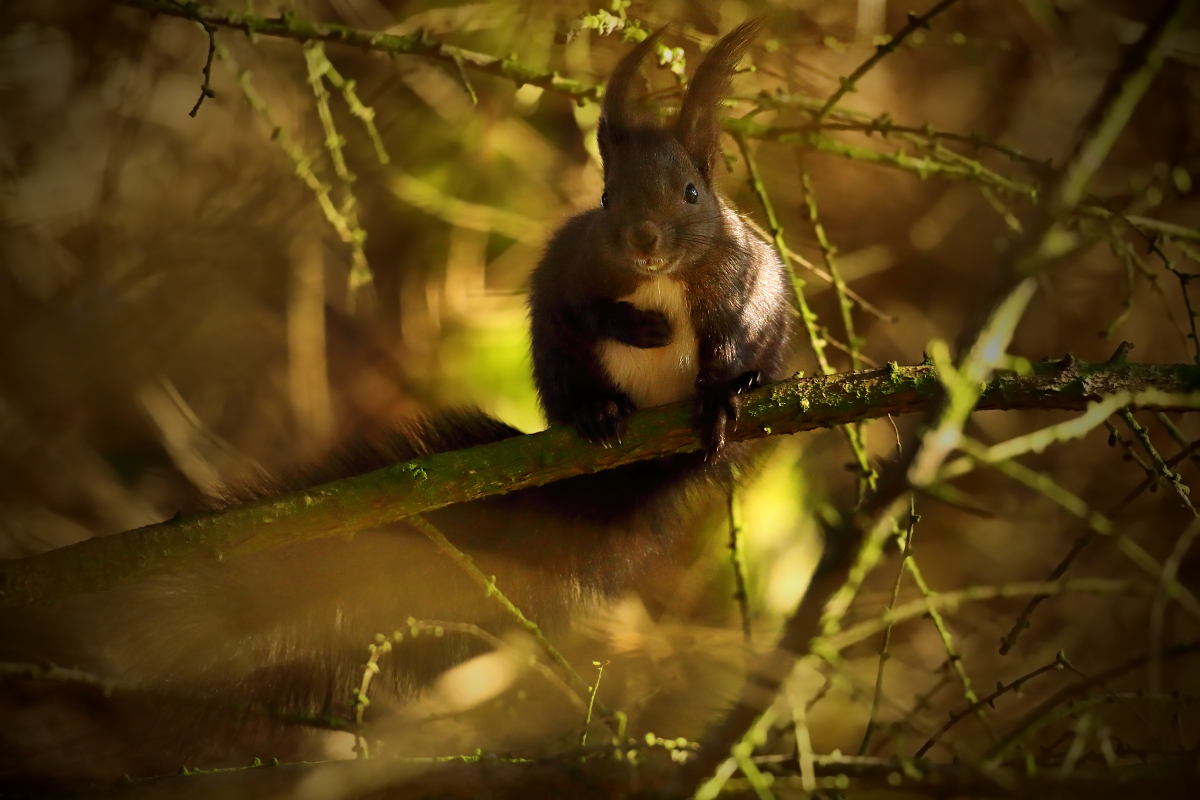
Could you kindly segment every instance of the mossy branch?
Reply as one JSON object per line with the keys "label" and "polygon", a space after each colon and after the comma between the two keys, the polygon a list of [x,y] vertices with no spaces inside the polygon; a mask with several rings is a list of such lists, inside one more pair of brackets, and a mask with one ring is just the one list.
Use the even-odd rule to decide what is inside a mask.
{"label": "mossy branch", "polygon": [[[100,591],[133,579],[237,557],[311,539],[343,535],[394,522],[450,504],[504,493],[671,453],[696,450],[699,444],[686,403],[639,412],[631,419],[624,443],[607,449],[591,445],[564,427],[464,450],[443,453],[215,514],[186,516],[113,536],[93,539],[36,556],[0,564],[0,609],[42,604],[81,593]],[[746,395],[742,416],[729,436],[732,441],[805,431],[928,409],[941,390],[933,366],[902,367],[894,364],[877,370],[788,380]],[[1200,406],[1200,367],[1193,365],[1156,365],[1123,363],[1085,363],[1068,359],[1035,363],[1028,374],[998,373],[984,388],[979,409],[1083,410],[1089,402],[1113,393],[1157,390],[1164,394],[1138,398],[1142,407],[1165,411]]]}
{"label": "mossy branch", "polygon": [[247,34],[289,39],[303,43],[318,42],[342,44],[391,55],[418,55],[444,62],[458,69],[467,69],[511,80],[519,85],[529,84],[564,94],[578,100],[599,100],[601,89],[561,75],[556,72],[542,73],[525,66],[512,56],[503,59],[445,44],[422,32],[400,35],[357,29],[338,24],[310,22],[294,14],[285,13],[278,17],[269,17],[214,7],[197,2],[164,0],[111,0],[118,4],[141,9],[152,13],[192,20],[203,25],[238,30]]}

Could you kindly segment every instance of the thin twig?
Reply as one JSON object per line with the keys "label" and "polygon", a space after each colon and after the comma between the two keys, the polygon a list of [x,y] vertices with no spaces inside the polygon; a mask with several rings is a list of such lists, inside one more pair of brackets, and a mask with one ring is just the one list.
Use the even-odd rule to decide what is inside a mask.
{"label": "thin twig", "polygon": [[[804,293],[805,282],[791,265],[784,235],[755,159],[745,138],[735,134],[735,140],[746,163],[751,187],[763,207],[768,221],[769,231],[779,256],[792,279],[799,310],[809,341],[822,373],[827,376],[835,372],[826,355],[825,348],[828,343],[828,338],[819,326],[817,316],[808,303]],[[868,482],[866,476],[874,474],[870,467],[866,450],[860,435],[852,425],[844,429],[857,465],[857,469],[863,483]]]}
{"label": "thin twig", "polygon": [[769,236],[773,243],[781,260],[792,278],[800,314],[809,342],[822,373],[828,375],[834,372],[825,353],[826,342],[819,333],[818,318],[808,305],[803,290],[805,283],[792,267],[782,227],[778,219],[762,178],[756,160],[752,154],[746,138],[735,134],[734,138],[746,163],[751,189],[763,206],[769,229]]}
{"label": "thin twig", "polygon": [[[434,633],[435,637],[440,637],[447,631],[461,633],[481,640],[497,652],[515,655],[521,654],[520,663],[538,673],[580,711],[584,710],[584,705],[578,694],[550,668],[537,659],[525,657],[523,653],[512,645],[476,625],[469,623],[440,620],[429,620],[410,618],[405,623],[411,636],[416,636],[418,632]],[[399,640],[396,634],[403,631],[398,631],[392,634],[394,639]]]}
{"label": "thin twig", "polygon": [[1154,465],[1154,471],[1161,478],[1173,489],[1185,507],[1195,516],[1200,516],[1190,499],[1188,487],[1182,483],[1182,477],[1169,466],[1154,446],[1146,429],[1138,423],[1129,410],[1124,408],[1117,411],[1118,415],[1139,440]]}
{"label": "thin twig", "polygon": [[1006,684],[1000,683],[995,691],[983,698],[978,700],[961,712],[952,712],[948,721],[914,753],[914,758],[920,758],[947,732],[959,722],[986,706],[994,709],[994,701],[1008,692],[1019,692],[1023,685],[1030,680],[1048,672],[1069,668],[1074,669],[1067,660],[1063,652],[1059,651],[1053,661]]}
{"label": "thin twig", "polygon": [[[885,322],[894,323],[899,321],[898,317],[885,312],[864,298],[847,285],[845,289],[846,294],[859,308]],[[834,282],[833,277],[826,271],[812,263],[794,250],[788,248],[785,252],[790,260],[815,275],[831,287]],[[768,233],[754,220],[748,216],[742,216],[743,221],[764,239],[770,241],[774,238]]]}
{"label": "thin twig", "polygon": [[[392,652],[392,641],[380,632],[375,638],[375,642],[368,645],[369,657],[364,667],[360,685],[353,691],[356,730],[353,750],[358,758],[365,759],[369,757],[369,750],[366,738],[362,734],[365,712],[370,703],[368,693],[370,685],[375,675],[380,671],[379,660],[383,655]],[[402,639],[402,634],[397,631],[396,640]]]}
{"label": "thin twig", "polygon": [[857,89],[857,82],[869,72],[884,58],[896,50],[908,36],[920,29],[927,29],[932,19],[953,4],[957,0],[943,0],[920,17],[910,12],[906,25],[894,35],[890,36],[886,42],[877,45],[876,52],[853,71],[849,77],[841,78],[839,88],[826,100],[824,104],[813,116],[812,124],[819,124],[846,94]]}
{"label": "thin twig", "polygon": [[375,109],[363,103],[356,93],[356,81],[344,78],[326,56],[324,66],[325,76],[334,86],[340,90],[351,114],[361,121],[375,149],[378,162],[385,165],[391,161],[388,154],[375,124]]}
{"label": "thin twig", "polygon": [[[1158,238],[1151,238],[1150,245],[1152,251],[1158,255],[1162,261],[1164,266],[1171,274],[1175,275],[1180,285],[1180,290],[1188,317],[1190,332],[1186,335],[1191,341],[1194,361],[1200,365],[1200,335],[1197,331],[1197,319],[1199,315],[1193,304],[1189,290],[1192,282],[1198,278],[1197,274],[1181,271],[1162,249]],[[1185,254],[1190,252],[1190,248],[1181,247]]]}
{"label": "thin twig", "polygon": [[1137,464],[1147,478],[1151,480],[1151,490],[1156,491],[1161,479],[1158,473],[1144,461],[1134,449],[1132,443],[1122,435],[1110,421],[1105,421],[1105,426],[1109,433],[1109,447],[1120,446],[1125,453],[1123,460]]}
{"label": "thin twig", "polygon": [[556,72],[540,72],[529,68],[513,57],[500,58],[448,45],[435,39],[424,31],[406,35],[396,35],[370,30],[360,30],[337,24],[311,22],[293,14],[268,17],[215,7],[189,0],[109,0],[115,3],[169,16],[179,17],[257,35],[307,42],[313,41],[345,45],[364,50],[393,55],[418,55],[453,65],[460,62],[467,69],[508,79],[519,84],[531,84],[583,101],[598,101],[602,93],[601,87],[585,85],[579,81],[561,76]]}
{"label": "thin twig", "polygon": [[791,704],[795,734],[797,766],[801,775],[803,791],[811,793],[816,790],[815,769],[815,754],[813,749],[808,721],[808,714],[814,704],[822,698],[832,684],[828,678],[815,697],[809,702]]}
{"label": "thin twig", "polygon": [[350,234],[348,242],[351,250],[351,267],[347,285],[347,306],[353,310],[358,289],[372,283],[373,277],[365,255],[366,233],[359,224],[356,210],[357,200],[351,187],[357,178],[348,170],[343,149],[345,140],[337,130],[329,103],[329,94],[323,82],[332,67],[320,42],[309,42],[304,45],[304,50],[310,85],[325,137],[325,145],[340,185],[341,201],[339,211]]}
{"label": "thin twig", "polygon": [[750,611],[745,577],[741,555],[741,536],[743,532],[739,485],[736,475],[729,485],[728,498],[729,538],[730,563],[734,579],[734,598],[738,605],[744,642],[749,645],[752,639]]}
{"label": "thin twig", "polygon": [[205,63],[203,70],[203,80],[199,97],[193,107],[189,112],[190,117],[196,117],[204,100],[208,98],[215,98],[215,93],[211,86],[211,70],[216,48],[216,26],[204,22],[200,23],[208,38],[208,46]]}
{"label": "thin twig", "polygon": [[603,662],[593,662],[593,666],[597,667],[597,673],[596,682],[590,688],[590,692],[586,715],[580,741],[581,748],[586,746],[588,728],[590,727],[596,698],[598,691],[604,668],[610,663],[607,661]]}
{"label": "thin twig", "polygon": [[268,105],[253,85],[249,71],[240,68],[227,48],[218,45],[218,55],[236,75],[240,86],[250,106],[260,115],[270,128],[272,137],[293,163],[296,174],[313,192],[324,216],[344,243],[352,244],[358,236],[356,223],[348,219],[333,201],[330,195],[330,186],[319,178],[313,170],[313,158],[305,152],[301,146],[294,142],[289,132],[275,121]]}
{"label": "thin twig", "polygon": [[801,167],[801,185],[804,193],[808,216],[837,296],[848,347],[852,370],[862,369],[860,349],[862,343],[856,333],[853,318],[853,306],[847,294],[845,282],[842,278],[838,266],[835,247],[831,243],[821,221],[817,200],[809,172],[806,167]]}
{"label": "thin twig", "polygon": [[[522,629],[531,635],[545,654],[564,672],[571,687],[581,699],[588,698],[590,687],[578,674],[566,659],[545,636],[538,625],[527,618],[524,614],[500,589],[493,578],[488,577],[474,564],[473,560],[454,545],[434,526],[421,516],[412,516],[407,521],[415,528],[425,535],[439,550],[453,561],[479,586],[484,590],[486,596],[494,599]],[[601,703],[601,710],[607,717],[612,715]]]}
{"label": "thin twig", "polygon": [[918,714],[928,707],[935,695],[952,682],[949,660],[946,660],[936,671],[939,676],[938,680],[928,689],[922,693],[915,696],[913,705],[900,720],[890,725],[887,739],[877,742],[872,749],[872,755],[880,751],[885,744],[894,744],[903,729],[910,727]]}
{"label": "thin twig", "polygon": [[[844,353],[850,355],[851,349],[831,335],[826,327],[822,326],[820,329],[820,333],[826,344],[834,349]],[[877,369],[880,365],[876,360],[864,354],[860,353],[859,358],[862,363],[868,367]]]}
{"label": "thin twig", "polygon": [[[872,701],[870,713],[858,754],[864,757],[868,752],[879,712],[883,691],[883,681],[885,666],[891,655],[889,651],[893,626],[888,626],[884,633],[878,657],[874,694]],[[911,498],[909,522],[907,529],[902,535],[900,561],[887,610],[894,609],[898,601],[907,562],[911,558],[915,526],[919,518],[915,511],[915,498]]]}
{"label": "thin twig", "polygon": [[216,96],[211,87],[211,72],[212,64],[216,50],[216,41],[215,37],[217,26],[206,20],[200,15],[200,8],[194,3],[177,0],[162,0],[177,11],[177,15],[196,22],[206,34],[208,46],[205,64],[202,71],[203,79],[199,96],[188,115],[194,119],[205,99],[212,98]]}
{"label": "thin twig", "polygon": [[1200,364],[1200,349],[1196,349],[1195,328],[1195,313],[1187,290],[1188,274],[1175,270],[1173,260],[1163,254],[1158,247],[1158,240],[1162,237],[1151,235],[1129,222],[1125,217],[1121,220],[1131,226],[1147,243],[1148,252],[1159,254],[1169,272],[1175,274],[1180,283],[1186,311],[1192,331],[1189,333],[1177,319],[1172,304],[1173,295],[1163,287],[1158,275],[1152,271],[1141,253],[1126,242],[1125,247],[1129,250],[1132,261],[1139,273],[1145,278],[1163,306],[1164,312],[1171,323],[1179,333],[1186,349],[1189,338],[1193,345],[1193,360]]}
{"label": "thin twig", "polygon": [[[964,698],[974,707],[978,702],[978,698],[964,664],[962,655],[958,650],[948,626],[933,601],[937,594],[931,591],[914,558],[910,558],[905,561],[906,567],[928,607],[928,612],[945,650],[949,661],[963,688]],[[983,710],[979,709],[978,714],[980,721],[991,737],[996,740],[998,736]]]}
{"label": "thin twig", "polygon": [[[808,170],[801,166],[801,182],[810,221],[828,271],[833,280],[846,336],[847,348],[852,370],[860,370],[862,363],[860,349],[862,342],[857,335],[853,319],[853,306],[846,291],[846,285],[840,274],[836,257],[836,249],[831,243],[821,222],[816,196]],[[852,425],[844,428],[855,458],[859,505],[868,492],[874,490],[877,475],[869,463],[864,425]]]}
{"label": "thin twig", "polygon": [[[1006,753],[1032,733],[1054,721],[1079,711],[1081,706],[1066,703],[1070,698],[1077,697],[1093,686],[1102,686],[1111,680],[1145,665],[1150,660],[1150,656],[1141,655],[1096,674],[1091,675],[1059,690],[1032,709],[1013,727],[1000,743],[984,754],[986,762],[997,763]],[[1170,646],[1157,656],[1163,661],[1169,661],[1200,651],[1200,642],[1186,642]],[[1094,702],[1105,702],[1106,694],[1090,698]],[[1145,697],[1145,692],[1135,692],[1129,695],[1135,698]],[[1168,694],[1167,698],[1181,699],[1173,694]]]}
{"label": "thin twig", "polygon": [[[1189,497],[1189,490],[1178,473],[1172,470],[1152,443],[1148,430],[1139,424],[1128,409],[1122,409],[1117,413],[1138,439],[1154,465],[1155,473],[1173,489],[1184,505],[1196,518],[1178,539],[1163,565],[1157,593],[1150,613],[1150,653],[1156,653],[1160,650],[1165,624],[1165,615],[1169,594],[1169,587],[1174,584],[1179,568],[1191,547],[1200,533],[1200,515]],[[1149,683],[1151,691],[1158,691],[1161,685],[1161,663],[1152,657],[1149,668]]]}
{"label": "thin twig", "polygon": [[[1157,474],[1148,476],[1137,486],[1128,493],[1114,508],[1108,516],[1114,519],[1138,498],[1143,493],[1157,485],[1158,481]],[[1186,449],[1169,459],[1166,463],[1169,467],[1177,466],[1186,459],[1197,460],[1197,455],[1200,451],[1200,439],[1186,445]]]}
{"label": "thin twig", "polygon": [[823,648],[836,653],[882,632],[889,626],[920,618],[927,614],[931,605],[940,610],[953,610],[965,603],[1004,598],[1008,599],[1042,594],[1057,595],[1072,593],[1086,593],[1108,595],[1149,596],[1155,588],[1147,582],[1116,579],[1078,578],[1047,582],[1039,581],[1017,582],[1000,585],[972,586],[936,594],[927,600],[923,598],[911,600],[874,618],[865,620],[821,640]]}
{"label": "thin twig", "polygon": [[[1005,475],[1038,492],[1070,513],[1086,522],[1097,534],[1108,536],[1115,536],[1119,550],[1151,577],[1160,580],[1162,573],[1162,566],[1138,544],[1127,536],[1118,532],[1110,520],[1092,509],[1081,499],[1061,486],[1048,476],[1031,469],[1015,461],[1002,461],[988,464]],[[1187,588],[1173,580],[1167,584],[1167,591],[1193,617],[1200,619],[1200,602]],[[982,446],[965,438],[961,443],[962,449],[970,455],[982,453]]]}
{"label": "thin twig", "polygon": [[821,122],[817,127],[822,130],[862,132],[867,135],[880,134],[885,140],[893,133],[933,142],[946,141],[969,145],[977,150],[984,149],[994,151],[1012,160],[1030,167],[1036,175],[1045,176],[1050,166],[1049,162],[1028,156],[1013,148],[988,139],[982,133],[976,132],[965,134],[935,129],[929,124],[918,127],[897,124],[888,114],[873,117],[840,108],[826,116],[835,118]]}
{"label": "thin twig", "polygon": [[1196,455],[1197,450],[1200,446],[1200,439],[1191,443],[1177,425],[1163,412],[1155,412],[1154,416],[1175,442],[1185,449],[1167,462],[1169,466],[1175,466],[1185,458],[1189,458],[1195,465],[1200,466],[1200,456]]}

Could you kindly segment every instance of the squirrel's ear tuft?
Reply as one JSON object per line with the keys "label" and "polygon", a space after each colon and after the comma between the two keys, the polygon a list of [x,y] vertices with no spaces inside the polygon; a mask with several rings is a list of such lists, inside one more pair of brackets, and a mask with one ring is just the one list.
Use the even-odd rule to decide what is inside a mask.
{"label": "squirrel's ear tuft", "polygon": [[765,17],[760,17],[742,24],[716,42],[700,63],[689,85],[676,121],[676,136],[706,180],[711,180],[711,171],[718,155],[720,126],[719,104],[729,92],[735,68],[764,25]]}
{"label": "squirrel's ear tuft", "polygon": [[647,55],[653,53],[656,45],[668,27],[664,26],[649,35],[621,58],[610,77],[605,90],[597,135],[602,160],[607,164],[613,150],[620,142],[623,132],[634,126],[636,120],[630,104],[631,89],[640,67]]}

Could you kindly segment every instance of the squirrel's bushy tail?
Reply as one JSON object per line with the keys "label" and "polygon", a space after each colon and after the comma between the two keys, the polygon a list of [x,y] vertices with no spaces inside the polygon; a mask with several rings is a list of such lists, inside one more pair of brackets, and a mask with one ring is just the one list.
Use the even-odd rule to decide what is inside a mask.
{"label": "squirrel's bushy tail", "polygon": [[[299,735],[278,720],[328,714],[353,719],[353,692],[361,680],[367,648],[377,634],[404,628],[408,618],[469,622],[499,635],[515,625],[503,609],[419,532],[402,523],[348,537],[305,542],[203,568],[153,578],[96,595],[72,598],[49,608],[0,613],[0,662],[68,666],[114,681],[119,689],[106,698],[88,686],[17,680],[0,681],[0,752],[0,781],[54,775],[57,785],[118,778],[125,772],[156,774],[185,762],[217,764],[246,755],[286,758]],[[563,625],[574,607],[637,588],[640,579],[670,554],[674,540],[720,500],[728,465],[706,465],[697,453],[635,464],[429,512],[425,517],[465,552],[528,617],[550,630]],[[231,487],[217,508],[356,475],[423,455],[501,440],[520,432],[478,411],[457,411],[417,420],[340,447],[312,464]],[[484,651],[484,645],[468,635],[408,639],[397,646],[372,685],[372,698],[396,701],[411,697],[446,669]],[[29,737],[29,727],[45,729],[45,737]]]}

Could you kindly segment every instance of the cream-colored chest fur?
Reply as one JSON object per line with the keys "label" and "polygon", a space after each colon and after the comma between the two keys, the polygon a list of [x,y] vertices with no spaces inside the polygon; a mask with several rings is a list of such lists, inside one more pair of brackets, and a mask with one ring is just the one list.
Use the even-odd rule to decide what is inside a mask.
{"label": "cream-colored chest fur", "polygon": [[697,340],[692,324],[682,283],[667,276],[657,276],[641,284],[634,293],[620,299],[644,310],[654,310],[664,314],[670,322],[673,339],[664,347],[647,349],[634,347],[611,339],[601,340],[598,344],[598,356],[602,366],[614,384],[629,396],[638,407],[644,408],[682,400],[693,396],[697,371]]}

